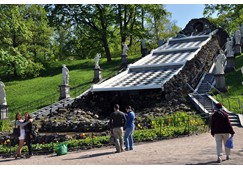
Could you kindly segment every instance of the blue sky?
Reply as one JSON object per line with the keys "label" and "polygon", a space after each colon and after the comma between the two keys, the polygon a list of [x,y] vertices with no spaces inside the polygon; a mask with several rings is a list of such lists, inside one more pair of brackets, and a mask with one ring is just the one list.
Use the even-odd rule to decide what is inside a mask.
{"label": "blue sky", "polygon": [[166,10],[172,13],[172,17],[171,20],[175,20],[177,25],[181,28],[184,29],[186,25],[191,19],[198,18],[202,18],[203,16],[203,14],[204,4],[165,4],[165,8],[168,9]]}

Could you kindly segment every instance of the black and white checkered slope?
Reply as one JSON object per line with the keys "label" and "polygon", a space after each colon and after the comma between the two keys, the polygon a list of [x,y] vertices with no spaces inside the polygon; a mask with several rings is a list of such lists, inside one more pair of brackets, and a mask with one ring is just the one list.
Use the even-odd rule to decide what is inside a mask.
{"label": "black and white checkered slope", "polygon": [[90,90],[94,92],[105,91],[114,91],[131,90],[154,89],[163,88],[163,84],[169,80],[181,70],[186,62],[191,59],[197,54],[201,47],[205,44],[211,39],[211,35],[202,35],[200,36],[192,36],[188,37],[178,38],[169,39],[166,44],[163,45],[154,50],[149,54],[133,64],[129,65],[127,69],[119,74],[99,84],[94,84]]}

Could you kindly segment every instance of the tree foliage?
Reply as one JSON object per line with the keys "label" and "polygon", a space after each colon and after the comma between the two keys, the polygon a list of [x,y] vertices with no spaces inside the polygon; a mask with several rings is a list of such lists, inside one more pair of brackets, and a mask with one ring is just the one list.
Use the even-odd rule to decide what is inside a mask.
{"label": "tree foliage", "polygon": [[43,61],[41,61],[41,58],[46,55],[47,56],[46,52],[50,52],[50,36],[52,35],[51,28],[48,27],[47,22],[46,14],[42,7],[37,5],[0,5],[0,33],[1,31],[0,40],[0,65],[6,68],[6,72],[8,76],[13,73],[16,77],[18,75],[22,77],[29,76],[38,76],[40,71],[40,70],[44,69],[43,65]]}
{"label": "tree foliage", "polygon": [[[48,12],[48,16],[50,23],[58,29],[61,25],[65,27],[67,25],[72,28],[73,35],[75,35],[71,41],[77,44],[74,51],[82,55],[82,57],[89,56],[94,56],[97,52],[106,54],[107,61],[111,61],[111,55],[121,53],[122,49],[122,42],[126,42],[130,49],[133,45],[135,46],[143,39],[153,40],[151,38],[152,31],[146,26],[149,25],[151,29],[155,25],[156,29],[153,33],[157,33],[160,34],[157,39],[165,36],[159,33],[160,32],[167,29],[159,28],[165,23],[167,24],[171,22],[166,17],[168,14],[163,5],[144,5],[122,4],[99,4],[87,5],[83,4],[75,5],[74,4],[70,5],[66,4],[60,5],[53,4],[51,5],[45,5],[45,8]],[[147,17],[153,17],[153,20],[148,20]],[[156,25],[150,24],[155,21],[156,21]]]}
{"label": "tree foliage", "polygon": [[93,58],[98,52],[106,57],[107,61],[111,61],[112,57],[121,55],[122,51],[122,42],[126,42],[129,47],[129,54],[131,55],[140,52],[141,40],[146,40],[147,44],[153,44],[149,48],[156,48],[158,40],[167,38],[174,35],[179,29],[174,23],[169,20],[170,13],[166,11],[163,5],[155,4],[63,4],[55,4],[37,5],[33,4],[27,5],[23,4],[11,5],[4,4],[0,6],[0,39],[0,57],[1,73],[5,72],[8,76],[12,75],[24,77],[38,76],[44,68],[46,63],[55,60],[62,60],[72,56],[80,58]]}
{"label": "tree foliage", "polygon": [[[242,24],[243,18],[243,5],[241,4],[206,4],[204,10],[204,15],[209,18],[209,20],[213,22],[216,26],[221,27],[227,30],[228,33],[232,36],[238,27]],[[215,12],[217,14],[217,18],[212,18],[212,16]]]}

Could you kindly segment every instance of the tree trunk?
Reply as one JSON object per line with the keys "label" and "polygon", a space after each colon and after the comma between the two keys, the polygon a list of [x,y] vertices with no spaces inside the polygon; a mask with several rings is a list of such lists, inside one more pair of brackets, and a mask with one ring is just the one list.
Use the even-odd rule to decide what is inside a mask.
{"label": "tree trunk", "polygon": [[107,61],[108,62],[112,61],[111,56],[111,55],[108,43],[106,38],[104,38],[103,41],[103,46],[105,50]]}
{"label": "tree trunk", "polygon": [[11,63],[11,65],[14,70],[14,76],[17,77],[17,71],[16,64],[15,63]]}

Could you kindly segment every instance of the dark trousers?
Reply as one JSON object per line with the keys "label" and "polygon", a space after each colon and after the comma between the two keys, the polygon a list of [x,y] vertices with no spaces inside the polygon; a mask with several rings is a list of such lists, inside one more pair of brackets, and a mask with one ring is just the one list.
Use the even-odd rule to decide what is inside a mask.
{"label": "dark trousers", "polygon": [[26,133],[25,140],[28,147],[29,156],[30,155],[32,155],[32,142],[30,137],[30,133]]}

